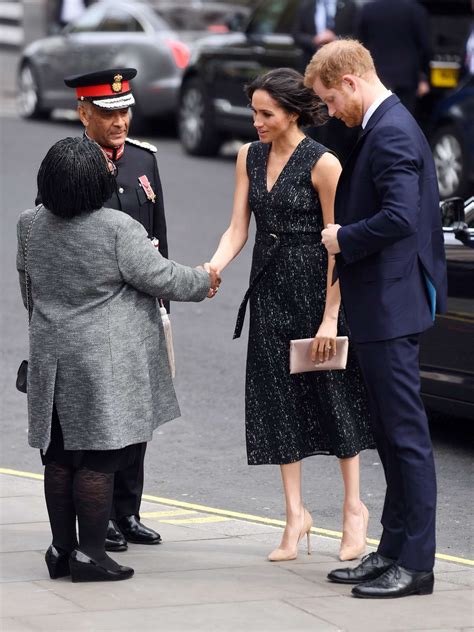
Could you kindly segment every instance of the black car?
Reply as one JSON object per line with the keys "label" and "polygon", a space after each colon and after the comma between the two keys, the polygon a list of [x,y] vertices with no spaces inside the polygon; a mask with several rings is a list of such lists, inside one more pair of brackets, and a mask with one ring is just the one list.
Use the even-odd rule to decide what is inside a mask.
{"label": "black car", "polygon": [[432,116],[428,133],[432,148],[437,171],[440,195],[443,199],[455,196],[465,197],[474,192],[474,76],[470,75],[461,81],[458,87],[437,103]]}
{"label": "black car", "polygon": [[428,409],[446,415],[474,420],[474,197],[471,197],[464,206],[462,198],[453,198],[442,203],[443,215],[443,229],[448,272],[448,310],[446,314],[437,316],[435,326],[422,334],[420,352],[421,385],[423,398]]}
{"label": "black car", "polygon": [[303,52],[296,46],[290,33],[296,16],[299,0],[264,0],[253,12],[243,30],[236,30],[243,26],[239,22],[229,25],[236,31],[202,40],[194,52],[182,82],[178,119],[180,139],[185,150],[192,155],[215,155],[224,141],[232,137],[255,137],[251,113],[242,87],[258,74],[275,67],[293,67],[303,71]]}
{"label": "black car", "polygon": [[[187,152],[194,155],[215,155],[224,141],[232,137],[255,138],[251,115],[242,87],[257,75],[276,67],[292,67],[304,72],[305,58],[302,51],[295,43],[291,33],[301,0],[262,0],[244,24],[238,19],[228,23],[233,32],[202,40],[195,50],[184,74],[180,92],[178,123],[181,142]],[[422,0],[431,16],[434,56],[431,65],[431,76],[432,92],[424,102],[431,112],[434,104],[446,90],[456,85],[469,24],[470,0]],[[358,0],[359,5],[366,0]]]}

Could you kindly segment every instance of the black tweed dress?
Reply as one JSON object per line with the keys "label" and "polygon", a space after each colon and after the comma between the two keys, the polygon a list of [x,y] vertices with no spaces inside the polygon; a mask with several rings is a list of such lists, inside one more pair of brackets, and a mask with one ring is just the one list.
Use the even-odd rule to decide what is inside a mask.
{"label": "black tweed dress", "polygon": [[[315,454],[335,455],[342,458],[355,456],[362,450],[374,446],[370,423],[365,389],[351,344],[346,371],[328,371],[289,375],[289,344],[291,339],[313,337],[321,322],[325,305],[326,292],[327,252],[319,240],[323,224],[321,205],[311,181],[311,170],[317,161],[328,149],[306,136],[298,145],[269,193],[266,183],[266,170],[270,145],[257,142],[251,144],[248,151],[247,168],[250,183],[249,205],[256,218],[257,234],[253,254],[251,282],[267,262],[271,260],[250,296],[250,322],[246,382],[246,431],[248,464],[282,464],[294,462]],[[349,335],[341,308],[337,335]]]}

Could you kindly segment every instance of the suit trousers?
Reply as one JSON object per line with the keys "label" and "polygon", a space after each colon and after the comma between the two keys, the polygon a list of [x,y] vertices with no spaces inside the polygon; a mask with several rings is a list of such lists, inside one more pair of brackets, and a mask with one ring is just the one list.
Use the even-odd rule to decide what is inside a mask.
{"label": "suit trousers", "polygon": [[394,339],[374,342],[356,343],[357,354],[368,393],[375,440],[384,470],[387,486],[382,518],[383,531],[378,551],[381,555],[397,560],[402,567],[418,571],[430,571],[434,565],[435,546],[436,478],[432,446],[427,417],[420,395],[419,354],[419,343],[417,334]]}
{"label": "suit trousers", "polygon": [[136,456],[132,463],[126,468],[115,472],[114,482],[113,500],[110,519],[120,521],[124,516],[135,515],[139,518],[139,512],[144,482],[144,459],[147,445],[146,441],[136,445]]}

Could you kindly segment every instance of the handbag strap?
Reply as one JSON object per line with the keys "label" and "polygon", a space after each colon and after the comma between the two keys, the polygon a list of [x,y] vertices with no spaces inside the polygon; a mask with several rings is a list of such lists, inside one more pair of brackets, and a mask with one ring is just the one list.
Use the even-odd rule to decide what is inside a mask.
{"label": "handbag strap", "polygon": [[31,321],[32,313],[32,301],[30,298],[31,284],[29,276],[28,265],[28,245],[33,225],[40,210],[43,206],[41,203],[36,209],[35,213],[29,225],[24,246],[24,254],[25,276],[26,301],[27,305],[28,317],[29,322]]}

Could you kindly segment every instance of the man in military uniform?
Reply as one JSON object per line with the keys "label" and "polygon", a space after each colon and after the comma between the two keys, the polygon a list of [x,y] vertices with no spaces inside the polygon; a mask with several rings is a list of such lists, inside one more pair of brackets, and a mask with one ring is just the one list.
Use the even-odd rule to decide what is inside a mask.
{"label": "man in military uniform", "polygon": [[[154,155],[156,148],[150,144],[127,138],[130,121],[130,108],[135,102],[129,84],[138,72],[132,68],[118,68],[64,78],[66,85],[76,89],[79,116],[85,128],[85,134],[100,145],[105,153],[116,166],[116,190],[105,206],[123,211],[141,223],[163,256],[168,257],[168,248],[162,190],[157,164]],[[113,507],[107,534],[106,549],[112,551],[127,550],[127,542],[143,544],[157,544],[162,541],[159,534],[141,523],[139,513],[144,477],[144,461],[146,442],[140,445],[139,456],[128,468],[115,474]]]}

